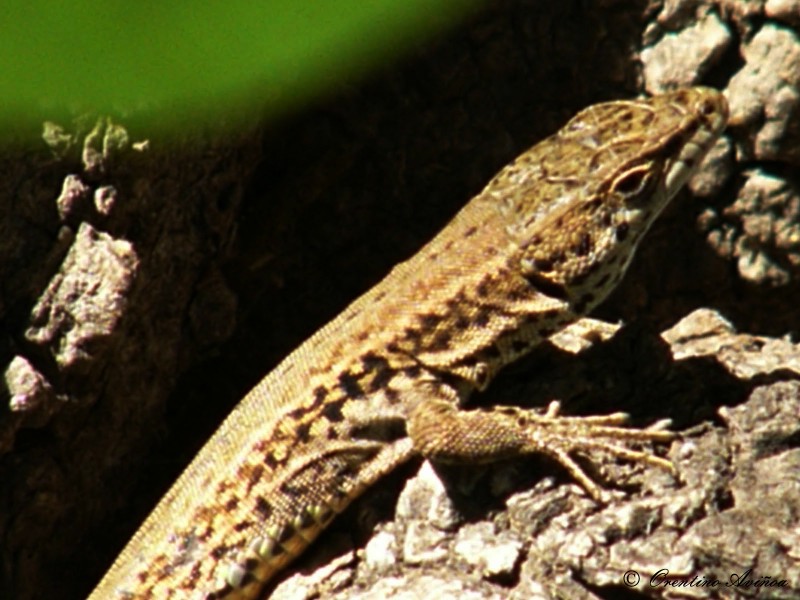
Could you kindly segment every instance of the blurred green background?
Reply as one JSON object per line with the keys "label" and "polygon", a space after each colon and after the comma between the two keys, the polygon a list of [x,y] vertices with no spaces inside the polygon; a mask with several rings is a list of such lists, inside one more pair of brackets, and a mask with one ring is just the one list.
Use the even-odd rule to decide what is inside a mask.
{"label": "blurred green background", "polygon": [[4,0],[0,5],[0,126],[63,117],[82,112],[147,115],[164,127],[177,126],[186,119],[205,119],[215,123],[231,123],[295,109],[337,82],[398,56],[427,37],[457,23],[477,7],[476,0],[230,0],[226,2],[195,1],[161,2],[120,0],[68,2],[41,0]]}

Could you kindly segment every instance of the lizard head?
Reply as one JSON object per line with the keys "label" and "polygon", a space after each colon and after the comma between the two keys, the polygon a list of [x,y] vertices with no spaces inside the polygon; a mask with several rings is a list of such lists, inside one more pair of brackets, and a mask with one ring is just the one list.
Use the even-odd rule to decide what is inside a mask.
{"label": "lizard head", "polygon": [[[516,258],[525,278],[543,293],[570,301],[576,313],[583,314],[602,300],[623,276],[639,242],[654,220],[695,171],[704,156],[724,129],[728,112],[726,100],[717,90],[698,87],[680,90],[645,100],[612,102],[595,105],[581,112],[556,134],[521,157],[489,185],[487,192],[492,193],[492,185],[516,180],[520,192],[505,202],[502,212],[515,216],[507,230],[519,242],[520,252]],[[519,185],[528,181],[536,185]]]}

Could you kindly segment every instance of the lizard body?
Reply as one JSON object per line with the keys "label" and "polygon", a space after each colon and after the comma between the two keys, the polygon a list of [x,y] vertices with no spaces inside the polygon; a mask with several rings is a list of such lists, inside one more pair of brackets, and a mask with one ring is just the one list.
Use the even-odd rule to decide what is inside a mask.
{"label": "lizard body", "polygon": [[602,452],[671,469],[669,461],[629,448],[631,442],[670,439],[671,433],[655,429],[638,430],[621,427],[624,415],[569,417],[510,407],[466,411],[460,408],[472,391],[484,389],[498,370],[591,310],[605,298],[623,276],[642,235],[687,179],[724,128],[728,106],[719,91],[694,87],[643,100],[602,103],[585,109],[554,135],[533,147],[501,171],[434,239],[293,352],[247,394],[163,498],[90,596],[90,600],[248,600],[258,598],[267,581],[307,547],[323,528],[367,487],[417,453],[437,460],[479,463],[535,452],[548,454],[559,462],[598,500],[602,493],[571,458],[575,452]]}

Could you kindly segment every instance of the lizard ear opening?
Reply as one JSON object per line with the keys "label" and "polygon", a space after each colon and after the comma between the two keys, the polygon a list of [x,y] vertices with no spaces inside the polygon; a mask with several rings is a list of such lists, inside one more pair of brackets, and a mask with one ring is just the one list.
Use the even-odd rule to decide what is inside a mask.
{"label": "lizard ear opening", "polygon": [[566,300],[569,296],[568,290],[564,284],[553,277],[549,277],[533,269],[528,269],[523,272],[523,276],[529,284],[536,290],[541,292],[549,297],[561,300]]}

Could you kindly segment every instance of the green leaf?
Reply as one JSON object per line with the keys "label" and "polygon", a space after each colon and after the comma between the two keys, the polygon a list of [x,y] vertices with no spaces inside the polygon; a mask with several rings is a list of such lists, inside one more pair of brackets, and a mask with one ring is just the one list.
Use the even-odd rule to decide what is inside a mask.
{"label": "green leaf", "polygon": [[187,118],[209,118],[221,122],[294,109],[338,82],[391,59],[423,38],[458,22],[456,17],[468,14],[478,3],[472,0],[266,0],[146,2],[111,0],[103,2],[59,2],[44,0],[4,0],[0,18],[0,124],[85,111],[121,114],[146,112],[170,125]]}

